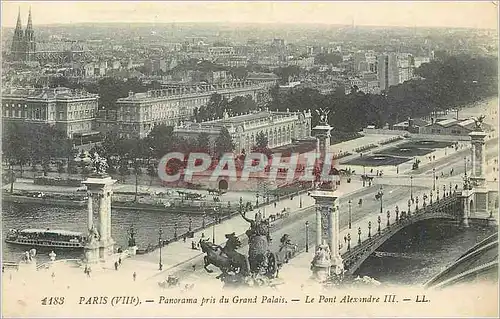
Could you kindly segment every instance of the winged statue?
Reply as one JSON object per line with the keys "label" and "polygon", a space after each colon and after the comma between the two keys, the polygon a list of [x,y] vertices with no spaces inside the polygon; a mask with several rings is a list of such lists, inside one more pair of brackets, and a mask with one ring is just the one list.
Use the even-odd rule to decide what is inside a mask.
{"label": "winged statue", "polygon": [[327,124],[328,116],[328,115],[330,112],[330,110],[321,108],[320,109],[316,109],[316,113],[320,116],[320,123],[323,124]]}
{"label": "winged statue", "polygon": [[480,115],[482,116],[476,117],[471,118],[474,120],[475,124],[475,130],[478,131],[482,131],[482,127],[485,117],[485,115]]}

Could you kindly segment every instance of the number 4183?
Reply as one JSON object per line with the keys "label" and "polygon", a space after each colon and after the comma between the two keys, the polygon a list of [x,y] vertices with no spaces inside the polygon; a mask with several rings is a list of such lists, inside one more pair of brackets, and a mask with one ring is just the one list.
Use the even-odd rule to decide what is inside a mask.
{"label": "number 4183", "polygon": [[41,302],[42,305],[63,305],[65,300],[65,298],[63,297],[46,297],[42,299]]}

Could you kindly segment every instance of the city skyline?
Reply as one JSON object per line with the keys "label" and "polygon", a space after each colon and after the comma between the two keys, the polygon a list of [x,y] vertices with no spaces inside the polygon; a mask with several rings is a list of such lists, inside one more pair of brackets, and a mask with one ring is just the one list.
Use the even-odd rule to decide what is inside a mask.
{"label": "city skyline", "polygon": [[304,24],[354,25],[362,26],[409,27],[436,27],[461,28],[497,29],[498,7],[494,1],[474,2],[350,2],[236,2],[197,1],[189,2],[130,2],[126,3],[114,2],[18,2],[2,2],[2,27],[15,27],[18,11],[20,11],[22,21],[26,21],[30,7],[34,18],[33,23],[38,25],[84,23],[183,23],[188,22],[211,23],[270,23],[283,24],[287,23]]}

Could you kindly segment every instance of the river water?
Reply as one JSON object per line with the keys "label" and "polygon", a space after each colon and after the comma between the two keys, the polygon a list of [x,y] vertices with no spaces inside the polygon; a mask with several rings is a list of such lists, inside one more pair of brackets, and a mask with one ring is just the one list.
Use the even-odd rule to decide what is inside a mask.
{"label": "river water", "polygon": [[432,278],[451,264],[470,248],[480,241],[497,231],[496,227],[472,225],[468,228],[464,228],[450,221],[442,220],[428,220],[407,227],[398,233],[376,250],[380,252],[387,253],[379,257],[373,254],[366,260],[357,272],[361,276],[367,275],[385,284],[404,285],[416,285],[423,284]]}
{"label": "river water", "polygon": [[[140,248],[144,248],[149,244],[157,244],[159,227],[163,229],[162,239],[173,238],[175,222],[177,225],[177,235],[187,232],[189,227],[189,216],[178,214],[149,211],[136,211],[120,209],[112,209],[112,234],[117,246],[127,247],[128,231],[133,224],[136,234],[136,242]],[[3,202],[2,213],[2,236],[6,235],[9,229],[14,228],[18,229],[31,228],[47,228],[64,230],[79,231],[86,234],[87,224],[87,208],[61,207],[27,204],[16,204]],[[2,246],[3,259],[7,261],[17,261],[22,257],[22,253],[27,250],[29,246],[22,246],[11,244],[5,244],[3,236]],[[79,252],[55,249],[58,258],[72,258],[79,257]],[[202,217],[195,215],[191,215],[193,229],[202,225]],[[39,249],[38,258],[42,260],[48,259],[45,249]],[[207,216],[206,223],[210,222],[211,218]]]}

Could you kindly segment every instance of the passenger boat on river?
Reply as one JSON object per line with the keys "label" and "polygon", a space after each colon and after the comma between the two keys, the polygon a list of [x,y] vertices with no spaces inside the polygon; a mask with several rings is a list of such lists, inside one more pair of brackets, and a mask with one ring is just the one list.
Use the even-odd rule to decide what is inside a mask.
{"label": "passenger boat on river", "polygon": [[48,247],[72,249],[80,249],[84,247],[86,238],[82,233],[78,232],[64,230],[38,229],[30,228],[21,230],[14,229],[10,229],[6,237],[5,242],[8,243],[28,246],[37,247]]}

